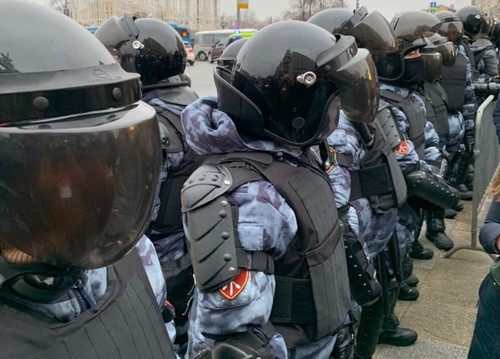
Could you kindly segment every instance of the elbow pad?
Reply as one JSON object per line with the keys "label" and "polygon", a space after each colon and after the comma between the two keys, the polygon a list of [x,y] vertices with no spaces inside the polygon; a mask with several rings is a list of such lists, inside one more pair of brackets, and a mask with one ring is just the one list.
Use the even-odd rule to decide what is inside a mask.
{"label": "elbow pad", "polygon": [[419,169],[417,170],[405,173],[405,179],[408,191],[408,196],[415,197],[424,201],[424,203],[430,204],[430,207],[436,206],[443,209],[454,208],[460,200],[459,192],[447,184],[445,180],[430,172]]}

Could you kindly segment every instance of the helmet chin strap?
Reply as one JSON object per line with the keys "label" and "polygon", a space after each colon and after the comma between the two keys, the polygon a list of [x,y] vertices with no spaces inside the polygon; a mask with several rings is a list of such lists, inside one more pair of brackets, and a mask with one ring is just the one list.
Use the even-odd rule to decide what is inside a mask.
{"label": "helmet chin strap", "polygon": [[72,288],[81,274],[83,270],[71,269],[64,269],[47,264],[39,262],[33,257],[17,249],[11,248],[4,248],[0,257],[0,275],[4,277],[4,281],[0,287],[0,296],[6,297],[15,301],[23,300],[38,303],[47,304],[53,302],[59,298]]}

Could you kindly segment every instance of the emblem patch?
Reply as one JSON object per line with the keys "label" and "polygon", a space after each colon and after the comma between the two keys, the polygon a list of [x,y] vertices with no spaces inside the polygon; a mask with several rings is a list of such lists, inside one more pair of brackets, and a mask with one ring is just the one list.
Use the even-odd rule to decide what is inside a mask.
{"label": "emblem patch", "polygon": [[246,285],[248,281],[249,277],[249,271],[242,269],[236,277],[228,284],[220,289],[219,291],[226,299],[231,300],[235,299],[239,295]]}
{"label": "emblem patch", "polygon": [[406,155],[409,151],[409,146],[407,142],[406,141],[402,141],[399,146],[395,149],[395,152],[400,155]]}

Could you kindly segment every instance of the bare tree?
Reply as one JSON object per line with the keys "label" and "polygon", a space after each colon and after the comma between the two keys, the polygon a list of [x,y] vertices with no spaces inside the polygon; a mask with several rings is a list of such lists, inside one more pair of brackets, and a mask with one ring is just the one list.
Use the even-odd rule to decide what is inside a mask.
{"label": "bare tree", "polygon": [[297,20],[306,21],[312,16],[316,13],[326,9],[333,8],[337,8],[342,6],[342,0],[290,0],[290,9],[282,13],[283,19],[288,20]]}
{"label": "bare tree", "polygon": [[62,13],[67,16],[71,17],[71,12],[74,8],[74,4],[75,5],[73,0],[50,0],[50,6],[54,9]]}

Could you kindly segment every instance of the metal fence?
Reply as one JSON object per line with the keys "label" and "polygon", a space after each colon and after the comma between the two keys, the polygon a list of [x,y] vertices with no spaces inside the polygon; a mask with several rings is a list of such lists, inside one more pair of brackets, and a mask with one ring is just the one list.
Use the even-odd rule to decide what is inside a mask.
{"label": "metal fence", "polygon": [[493,113],[495,102],[491,94],[482,104],[478,110],[476,118],[474,161],[474,166],[475,170],[474,174],[471,229],[471,241],[470,245],[464,246],[457,246],[443,257],[448,258],[458,251],[464,249],[479,251],[483,251],[482,247],[478,245],[478,217],[486,198],[486,191],[493,177],[500,167],[500,148],[496,131],[493,121]]}

